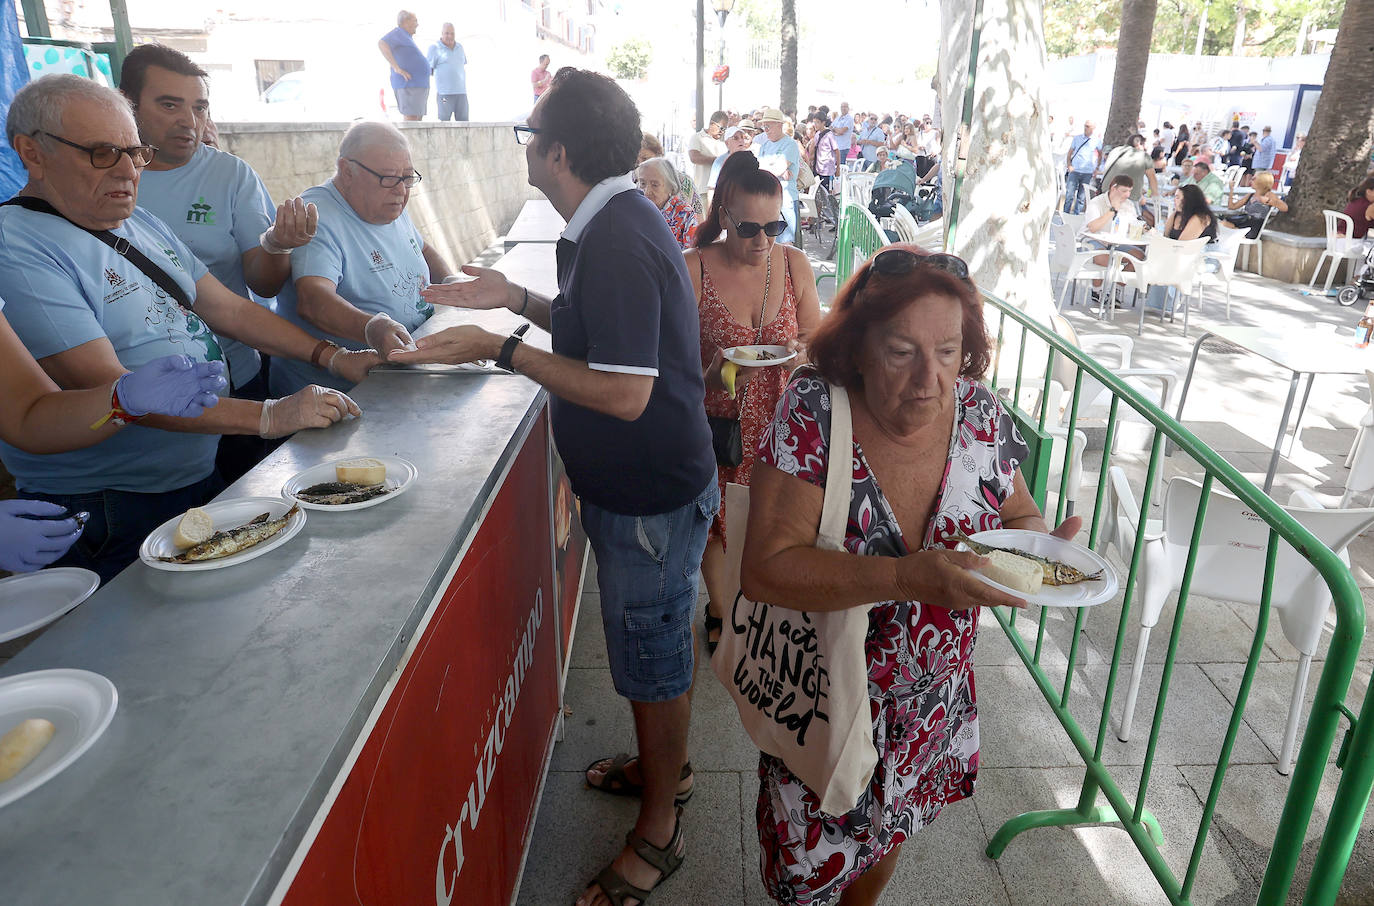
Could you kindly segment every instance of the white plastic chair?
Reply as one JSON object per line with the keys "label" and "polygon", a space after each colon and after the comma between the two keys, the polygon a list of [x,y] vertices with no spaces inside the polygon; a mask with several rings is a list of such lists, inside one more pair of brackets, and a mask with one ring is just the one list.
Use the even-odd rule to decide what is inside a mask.
{"label": "white plastic chair", "polygon": [[1323,210],[1326,233],[1326,246],[1318,260],[1309,284],[1309,288],[1315,284],[1323,263],[1329,259],[1331,263],[1324,286],[1324,291],[1329,291],[1341,262],[1348,259],[1352,264],[1361,257],[1361,242],[1353,238],[1354,226],[1352,218],[1341,212],[1330,210]]}
{"label": "white plastic chair", "polygon": [[[1143,293],[1153,286],[1175,287],[1178,291],[1184,311],[1184,336],[1188,334],[1188,295],[1197,290],[1205,247],[1208,241],[1205,237],[1185,241],[1173,240],[1157,235],[1149,237],[1144,261],[1129,257],[1134,270],[1127,270],[1119,266],[1128,259],[1124,252],[1113,252],[1113,263],[1118,269],[1114,281]],[[1142,335],[1146,306],[1140,304],[1138,335]],[[1115,292],[1109,304],[1108,318],[1115,307]]]}
{"label": "white plastic chair", "polygon": [[1072,234],[1075,238],[1082,233],[1086,220],[1086,213],[1081,213],[1075,214],[1058,211],[1054,213],[1058,219],[1072,230]]}
{"label": "white plastic chair", "polygon": [[1363,417],[1346,462],[1349,472],[1345,484],[1344,494],[1339,505],[1343,508],[1348,507],[1354,496],[1374,490],[1374,371],[1365,371],[1371,395],[1371,405]]}
{"label": "white plastic chair", "polygon": [[892,220],[900,242],[907,243],[915,243],[919,227],[911,213],[901,203],[893,206]]}
{"label": "white plastic chair", "polygon": [[1203,300],[1202,289],[1209,285],[1225,287],[1225,307],[1226,319],[1230,321],[1230,309],[1233,280],[1240,246],[1245,238],[1245,233],[1241,230],[1231,230],[1220,228],[1216,247],[1204,251],[1204,259],[1215,262],[1219,269],[1215,272],[1204,271],[1200,276],[1199,299],[1199,308]]}
{"label": "white plastic chair", "polygon": [[[1169,596],[1180,588],[1201,494],[1201,483],[1187,477],[1174,477],[1167,486],[1161,520],[1151,520],[1143,526],[1145,547],[1138,576],[1135,600],[1139,608],[1141,627],[1121,721],[1119,738],[1128,742],[1150,635]],[[1197,606],[1197,596],[1258,606],[1263,596],[1263,580],[1269,528],[1232,495],[1221,488],[1210,495],[1190,590],[1190,606]],[[1279,774],[1290,773],[1299,718],[1311,661],[1317,649],[1331,600],[1328,588],[1315,571],[1289,544],[1279,543],[1271,602],[1285,636],[1300,654],[1278,766]],[[1296,491],[1285,510],[1348,564],[1347,546],[1374,523],[1374,509],[1325,509],[1309,491]],[[1135,546],[1139,508],[1121,467],[1110,467],[1102,547],[1114,546],[1122,560],[1129,563]]]}
{"label": "white plastic chair", "polygon": [[1077,231],[1067,223],[1053,223],[1049,226],[1053,248],[1050,260],[1051,276],[1057,273],[1065,276],[1057,310],[1062,311],[1072,288],[1077,281],[1105,281],[1108,275],[1108,266],[1094,264],[1092,258],[1106,253],[1100,249],[1082,250],[1077,249]]}
{"label": "white plastic chair", "polygon": [[1241,262],[1243,267],[1248,267],[1250,247],[1255,247],[1257,261],[1255,273],[1262,275],[1262,246],[1261,241],[1268,223],[1277,209],[1273,207],[1268,207],[1263,222],[1254,239],[1248,237],[1248,230],[1235,230],[1241,234],[1240,247],[1245,254]]}

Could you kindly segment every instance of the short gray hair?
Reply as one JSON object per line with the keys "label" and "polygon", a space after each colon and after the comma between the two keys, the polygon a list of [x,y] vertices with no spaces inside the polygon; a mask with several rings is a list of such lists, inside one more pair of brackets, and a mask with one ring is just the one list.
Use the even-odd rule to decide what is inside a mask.
{"label": "short gray hair", "polygon": [[646,160],[639,165],[640,169],[648,167],[657,170],[670,190],[670,195],[680,194],[680,181],[676,170],[670,162],[664,157],[654,157]]}
{"label": "short gray hair", "polygon": [[[51,74],[36,79],[18,91],[11,102],[6,121],[6,137],[12,148],[18,135],[34,135],[41,132],[60,134],[63,129],[63,119],[67,106],[74,100],[89,100],[107,108],[111,113],[122,112],[133,118],[132,108],[127,98],[113,89],[93,80],[72,74]],[[44,136],[38,138],[47,148],[52,148],[51,141]]]}
{"label": "short gray hair", "polygon": [[396,21],[398,27],[404,24],[405,20],[413,16],[414,14],[407,10],[402,9],[398,12]]}
{"label": "short gray hair", "polygon": [[407,138],[398,128],[389,123],[377,121],[361,121],[353,124],[347,131],[340,144],[339,153],[340,158],[360,157],[365,150],[376,147],[402,149],[409,152],[410,148]]}

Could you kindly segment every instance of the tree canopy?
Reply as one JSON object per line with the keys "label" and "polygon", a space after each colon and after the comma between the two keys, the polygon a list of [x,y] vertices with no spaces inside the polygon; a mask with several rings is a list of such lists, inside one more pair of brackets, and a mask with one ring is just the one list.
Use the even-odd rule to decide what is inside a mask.
{"label": "tree canopy", "polygon": [[[1245,10],[1243,54],[1251,56],[1285,56],[1294,53],[1298,34],[1306,17],[1308,34],[1317,29],[1334,29],[1339,23],[1345,0],[1243,0],[1239,3],[1204,0],[1159,0],[1151,44],[1152,53],[1192,53],[1204,9],[1208,12],[1202,48],[1205,55],[1228,55],[1232,50],[1239,10]],[[1050,57],[1067,56],[1115,47],[1121,24],[1121,4],[1103,4],[1095,0],[1045,0],[1044,11],[1046,47]]]}

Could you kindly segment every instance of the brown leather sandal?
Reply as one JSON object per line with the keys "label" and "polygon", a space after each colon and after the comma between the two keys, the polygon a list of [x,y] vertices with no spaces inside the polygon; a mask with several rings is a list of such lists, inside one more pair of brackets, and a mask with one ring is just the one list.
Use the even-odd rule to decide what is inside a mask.
{"label": "brown leather sandal", "polygon": [[601,871],[592,883],[598,886],[613,906],[626,906],[625,898],[633,898],[638,906],[647,902],[652,892],[680,867],[685,858],[685,851],[678,853],[682,838],[681,811],[679,807],[673,836],[665,847],[657,848],[631,830],[626,836],[626,841],[637,857],[660,872],[660,876],[649,889],[644,889],[631,884],[610,865]]}
{"label": "brown leather sandal", "polygon": [[[593,782],[590,776],[591,772],[608,759],[603,757],[589,764],[584,771],[584,780],[589,787],[611,795],[630,797],[641,797],[643,792],[643,784],[630,779],[625,768],[632,761],[637,761],[639,756],[621,752],[611,758],[610,763],[606,768],[599,783]],[[694,786],[675,795],[675,805],[680,807],[686,804],[692,798]],[[687,761],[680,774],[680,783],[694,777],[691,763]]]}

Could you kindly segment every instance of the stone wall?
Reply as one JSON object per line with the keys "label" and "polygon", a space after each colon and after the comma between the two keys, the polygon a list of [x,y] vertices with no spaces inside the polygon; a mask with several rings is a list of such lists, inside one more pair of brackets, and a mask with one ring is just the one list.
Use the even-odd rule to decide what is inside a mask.
{"label": "stone wall", "polygon": [[[413,166],[424,178],[413,190],[407,210],[424,237],[455,267],[474,258],[510,227],[525,201],[541,196],[528,185],[524,150],[515,143],[509,124],[398,123],[411,143]],[[273,198],[279,202],[327,179],[335,173],[338,147],[348,124],[218,123],[222,148],[244,159],[260,174]]]}

